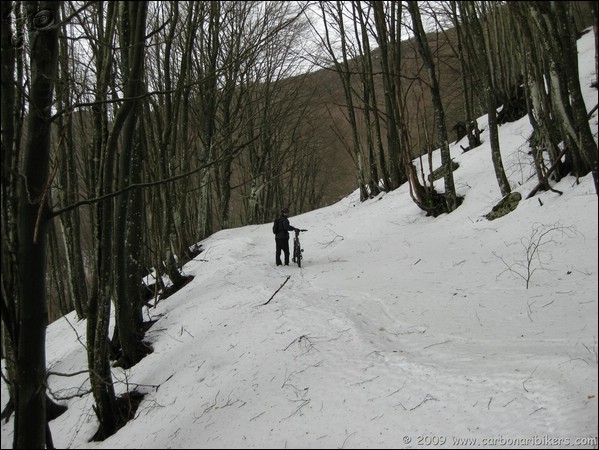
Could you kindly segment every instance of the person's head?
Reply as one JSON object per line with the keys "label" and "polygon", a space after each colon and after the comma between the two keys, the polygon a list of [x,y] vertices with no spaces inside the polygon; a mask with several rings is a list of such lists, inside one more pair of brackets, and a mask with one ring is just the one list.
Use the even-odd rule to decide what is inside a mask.
{"label": "person's head", "polygon": [[282,215],[287,216],[289,213],[289,209],[286,207],[285,207],[281,209],[281,213]]}

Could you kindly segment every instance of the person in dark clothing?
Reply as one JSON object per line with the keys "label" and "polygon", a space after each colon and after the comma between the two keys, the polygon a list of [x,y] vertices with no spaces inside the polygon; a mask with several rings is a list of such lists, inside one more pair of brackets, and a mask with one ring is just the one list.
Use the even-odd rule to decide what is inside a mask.
{"label": "person in dark clothing", "polygon": [[277,232],[275,233],[276,251],[276,266],[282,265],[281,256],[281,252],[283,252],[285,265],[289,265],[289,257],[290,253],[289,248],[289,231],[294,231],[297,229],[290,225],[288,218],[289,212],[289,208],[283,208],[281,211],[281,215],[276,221],[275,225]]}

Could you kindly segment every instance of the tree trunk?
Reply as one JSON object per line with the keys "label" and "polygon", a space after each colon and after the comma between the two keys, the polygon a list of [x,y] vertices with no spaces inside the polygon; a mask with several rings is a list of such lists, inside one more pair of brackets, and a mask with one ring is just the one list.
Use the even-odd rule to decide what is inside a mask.
{"label": "tree trunk", "polygon": [[[377,42],[380,48],[382,73],[387,127],[387,146],[390,164],[390,189],[397,189],[405,180],[405,174],[411,171],[404,166],[413,162],[410,154],[406,161],[405,153],[402,149],[401,127],[403,127],[398,100],[401,93],[400,62],[400,55],[394,52],[400,52],[401,44],[395,40],[386,40],[394,36],[394,22],[387,27],[387,18],[384,11],[384,5],[380,2],[373,2],[374,17],[377,33]],[[399,20],[401,9],[395,19]]]}
{"label": "tree trunk", "polygon": [[0,2],[2,24],[0,28],[1,38],[1,56],[0,60],[1,80],[0,108],[1,134],[1,182],[0,186],[1,218],[0,232],[1,236],[1,304],[2,357],[6,362],[7,385],[11,406],[3,415],[14,412],[16,375],[16,351],[18,323],[18,264],[17,260],[18,242],[18,187],[20,180],[17,176],[19,172],[20,143],[20,119],[22,115],[22,103],[18,101],[18,86],[23,85],[15,77],[18,55],[22,53],[14,44],[20,36],[18,27],[16,27],[13,35],[11,12],[15,17],[18,24],[21,13],[15,4],[13,12],[13,2]]}
{"label": "tree trunk", "polygon": [[559,2],[530,2],[528,9],[531,21],[541,35],[538,47],[547,60],[547,76],[551,90],[552,110],[552,119],[557,122],[564,131],[564,139],[565,145],[569,145],[570,155],[574,165],[573,169],[574,173],[580,176],[585,175],[597,167],[597,146],[592,136],[589,125],[586,108],[580,90],[576,44],[576,33],[570,8]]}
{"label": "tree trunk", "polygon": [[435,71],[435,66],[425,33],[423,27],[417,2],[415,1],[408,1],[408,8],[411,15],[415,37],[421,55],[428,73],[431,93],[441,148],[441,161],[442,165],[445,169],[444,174],[445,199],[447,212],[452,212],[458,207],[458,203],[453,176],[453,172],[451,168],[451,157],[444,110],[440,92],[439,85]]}
{"label": "tree trunk", "polygon": [[473,103],[474,91],[471,81],[471,76],[467,68],[466,59],[464,54],[463,35],[464,31],[457,13],[456,5],[456,1],[451,1],[452,18],[454,26],[456,30],[457,50],[457,54],[460,65],[460,69],[463,101],[464,105],[464,117],[467,137],[468,139],[468,151],[481,145],[480,136],[480,132],[478,129],[478,125],[475,119],[474,102]]}
{"label": "tree trunk", "polygon": [[[114,241],[117,243],[115,264],[117,275],[114,281],[116,289],[115,306],[116,322],[122,353],[119,365],[128,368],[137,363],[143,356],[141,341],[143,334],[140,294],[141,276],[139,261],[140,248],[132,249],[130,238],[135,242],[140,242],[142,234],[140,216],[142,212],[131,207],[135,206],[140,207],[139,202],[131,203],[131,198],[137,194],[126,192],[117,197],[115,207],[116,213]],[[126,74],[125,79],[124,94],[126,98],[134,99],[143,93],[143,72],[144,64],[147,2],[121,2],[121,39],[123,51],[123,66]],[[124,115],[120,150],[118,174],[118,189],[123,189],[132,184],[134,177],[138,177],[140,167],[136,166],[134,175],[133,162],[139,163],[140,145],[135,136],[139,106],[139,100],[128,100],[117,112],[116,124]]]}
{"label": "tree trunk", "polygon": [[599,30],[598,13],[599,9],[596,1],[588,1],[589,7],[591,11],[593,18],[593,29],[595,41],[595,79],[592,83],[596,89],[599,89],[598,76],[599,78]]}
{"label": "tree trunk", "polygon": [[[61,241],[64,248],[64,263],[55,265],[54,270],[59,276],[64,278],[64,282],[67,287],[66,292],[68,296],[70,307],[76,310],[78,318],[82,319],[86,317],[88,295],[81,238],[81,213],[79,209],[62,215],[58,219],[61,231]],[[61,115],[58,119],[58,125],[61,135],[59,142],[61,153],[58,159],[60,167],[57,171],[57,180],[61,189],[57,189],[60,204],[67,205],[72,204],[79,200],[79,178],[76,166],[77,156],[73,126],[73,115]],[[60,75],[63,81],[57,88],[57,99],[61,110],[66,111],[71,107],[71,91],[74,87],[66,82],[70,78],[68,61],[73,55],[69,53],[69,47],[66,39],[62,39],[60,43]],[[67,24],[63,24],[62,31],[66,37],[68,33]]]}
{"label": "tree trunk", "polygon": [[[112,246],[113,236],[114,210],[111,201],[101,201],[96,206],[95,217],[92,223],[94,227],[96,269],[87,314],[87,333],[86,338],[91,389],[96,403],[95,410],[103,434],[110,435],[116,428],[117,409],[113,383],[109,364],[108,339],[114,269],[112,263],[113,250]],[[103,3],[98,3],[97,18],[97,29],[99,44],[95,50],[97,79],[95,89],[95,103],[92,107],[93,125],[93,142],[95,166],[92,173],[95,192],[97,197],[113,192],[113,181],[115,172],[116,146],[109,144],[110,138],[108,131],[108,114],[105,103],[110,79],[114,71],[112,50],[115,32],[118,2],[106,2],[106,12]]]}
{"label": "tree trunk", "polygon": [[[364,166],[360,142],[358,134],[358,128],[355,111],[352,93],[352,72],[349,65],[348,49],[346,40],[342,7],[341,2],[336,2],[334,19],[337,23],[340,33],[342,57],[340,62],[335,58],[333,46],[330,41],[329,29],[325,27],[325,36],[327,40],[330,51],[333,57],[337,73],[341,78],[345,98],[349,124],[351,131],[351,142],[353,146],[353,154],[356,173],[356,179],[360,195],[360,200],[363,201],[369,198],[369,196],[364,176]],[[324,6],[321,4],[323,15],[325,15]]]}
{"label": "tree trunk", "polygon": [[57,73],[58,39],[60,2],[26,2],[29,26],[31,72],[31,87],[29,99],[28,135],[24,150],[24,176],[20,185],[18,274],[19,288],[19,318],[17,338],[15,443],[15,448],[46,448],[45,383],[46,379],[45,340],[47,321],[45,249],[48,205],[50,150],[50,118],[54,86]]}
{"label": "tree trunk", "polygon": [[[574,21],[571,4],[566,5],[562,2],[554,2],[558,26],[559,35],[563,50],[564,75],[566,80],[573,116],[576,128],[576,141],[580,159],[582,163],[576,175],[583,176],[598,168],[598,157],[597,146],[590,128],[588,114],[581,90],[579,73],[578,68],[577,31]],[[595,8],[595,21],[596,19],[596,6]]]}
{"label": "tree trunk", "polygon": [[482,88],[484,92],[488,116],[488,123],[490,138],[491,156],[496,178],[502,197],[510,193],[511,189],[503,165],[500,148],[497,119],[497,102],[494,87],[493,75],[494,71],[493,59],[489,53],[488,43],[488,39],[483,30],[478,16],[474,8],[473,2],[459,2],[460,13],[467,25],[468,31],[466,35],[469,45],[468,45],[472,55],[476,55],[476,60],[480,66],[480,73],[482,80]]}
{"label": "tree trunk", "polygon": [[[374,80],[372,61],[372,53],[369,40],[367,25],[367,17],[364,10],[360,7],[356,7],[355,2],[352,2],[354,13],[357,18],[354,22],[354,32],[356,41],[360,43],[360,56],[358,60],[361,65],[360,74],[362,89],[362,93],[364,124],[364,131],[366,142],[367,156],[368,178],[367,182],[370,196],[374,197],[380,193],[381,189],[380,185],[382,181],[384,186],[389,186],[388,176],[384,175],[382,180],[379,176],[377,163],[380,161],[384,161],[384,157],[380,158],[376,156],[379,152],[383,152],[382,143],[377,139],[380,135],[380,130],[378,120],[378,108],[376,102],[376,92]],[[381,168],[384,172],[385,166],[382,164]]]}
{"label": "tree trunk", "polygon": [[488,118],[488,124],[490,136],[490,143],[493,165],[497,182],[499,186],[502,197],[504,197],[512,191],[504,169],[501,154],[498,131],[495,94],[491,86],[488,86],[485,92],[487,104]]}

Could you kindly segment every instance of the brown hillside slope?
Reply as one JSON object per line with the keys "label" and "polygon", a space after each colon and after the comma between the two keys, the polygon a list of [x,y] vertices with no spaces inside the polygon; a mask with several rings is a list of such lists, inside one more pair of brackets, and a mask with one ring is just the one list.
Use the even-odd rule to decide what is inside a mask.
{"label": "brown hillside slope", "polygon": [[[331,69],[325,68],[309,74],[302,81],[306,89],[313,89],[316,94],[313,98],[315,112],[307,125],[313,129],[322,145],[323,156],[325,164],[321,174],[328,182],[322,201],[324,206],[335,202],[357,189],[356,173],[351,155],[351,131],[347,120],[343,89],[338,75]],[[428,79],[422,67],[422,61],[413,40],[402,41],[402,73],[411,144],[411,152],[415,157],[439,146],[430,93],[427,86]],[[454,28],[441,32],[428,33],[427,38],[435,61],[450,142],[457,138],[454,126],[465,119],[460,67],[456,54],[456,33]],[[590,11],[589,2],[575,2],[575,20],[580,31],[592,25],[593,16]],[[382,83],[380,74],[376,76],[378,103],[383,112]],[[479,101],[475,98],[476,118],[485,112]],[[377,64],[379,49],[373,51],[373,63]]]}
{"label": "brown hillside slope", "polygon": [[[306,125],[312,128],[318,137],[318,141],[323,144],[325,167],[321,175],[329,180],[323,199],[324,206],[335,202],[357,188],[356,173],[351,153],[351,130],[348,123],[343,90],[339,77],[332,69],[322,69],[304,76],[302,82],[305,89],[314,90],[313,100],[315,113]],[[404,93],[408,113],[406,119],[409,124],[412,143],[412,154],[416,156],[429,147],[434,147],[436,140],[436,132],[430,95],[426,82],[426,75],[422,69],[422,63],[412,40],[403,42],[402,54]],[[449,130],[464,118],[463,106],[461,97],[462,91],[460,79],[459,63],[452,49],[454,38],[453,33],[429,35],[431,49],[437,59],[437,68]],[[383,111],[382,79],[379,73],[374,79],[377,86],[378,103]],[[374,64],[378,61],[378,48],[373,54]],[[383,139],[386,130],[382,129]]]}

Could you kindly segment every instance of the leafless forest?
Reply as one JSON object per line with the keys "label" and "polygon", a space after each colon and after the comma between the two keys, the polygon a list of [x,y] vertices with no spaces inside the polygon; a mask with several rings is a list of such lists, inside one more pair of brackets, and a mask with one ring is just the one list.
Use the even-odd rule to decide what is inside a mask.
{"label": "leafless forest", "polygon": [[[234,226],[270,222],[285,205],[295,214],[328,205],[358,188],[362,200],[408,183],[413,200],[428,216],[450,213],[462,204],[453,184],[449,142],[468,136],[467,152],[480,145],[480,130],[474,118],[489,113],[489,136],[497,186],[503,196],[511,194],[502,163],[497,126],[528,115],[535,131],[530,138],[540,189],[550,189],[550,179],[597,172],[597,145],[588,125],[588,114],[580,93],[575,40],[590,26],[597,42],[597,2],[391,2],[117,1],[105,2],[1,2],[2,194],[2,339],[3,375],[10,389],[10,401],[2,416],[15,414],[15,448],[52,448],[47,421],[61,412],[46,392],[45,332],[48,322],[72,310],[87,323],[86,345],[90,378],[99,425],[97,440],[115,433],[128,419],[132,398],[116,398],[109,366],[132,367],[153,349],[144,342],[143,306],[162,299],[188,282],[181,265],[201,250],[194,245],[217,230]],[[412,159],[422,157],[425,162],[432,151],[440,148],[443,166],[417,172]],[[157,275],[155,285],[141,283],[150,269]],[[112,307],[116,318],[115,333],[108,335]],[[436,191],[431,180],[443,178],[444,191]]]}

